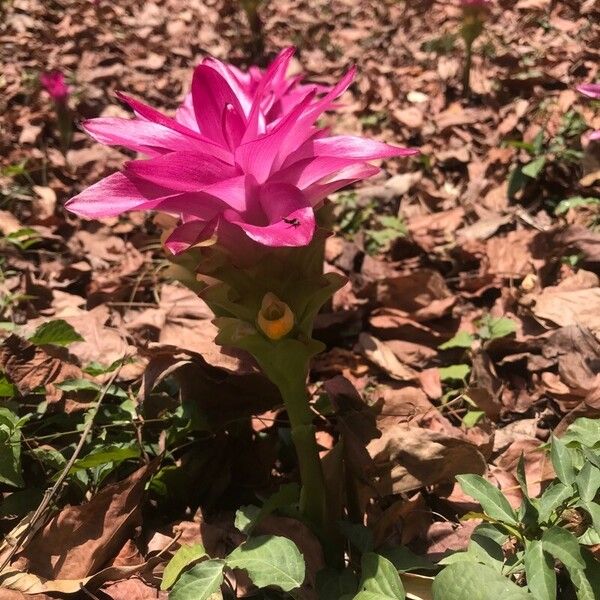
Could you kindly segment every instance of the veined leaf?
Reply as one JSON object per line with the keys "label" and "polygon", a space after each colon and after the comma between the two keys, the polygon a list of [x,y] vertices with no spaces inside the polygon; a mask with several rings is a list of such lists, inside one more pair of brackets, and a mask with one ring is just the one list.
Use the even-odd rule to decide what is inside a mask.
{"label": "veined leaf", "polygon": [[479,475],[468,474],[464,475],[458,475],[456,478],[464,492],[478,501],[487,515],[495,519],[514,525],[518,523],[515,512],[510,505],[508,501],[501,491]]}
{"label": "veined leaf", "polygon": [[525,569],[529,589],[536,600],[555,600],[557,587],[556,578],[553,561],[550,555],[544,552],[542,542],[538,540],[534,540],[526,545],[524,557]]}
{"label": "veined leaf", "polygon": [[48,345],[67,346],[71,343],[84,340],[80,334],[68,323],[62,319],[58,319],[50,321],[39,326],[28,341],[37,345]]}
{"label": "veined leaf", "polygon": [[278,587],[282,590],[288,592],[301,586],[305,578],[305,566],[303,557],[297,547],[290,539],[279,536],[264,536],[251,538],[237,548],[226,558],[227,567],[246,570],[252,582],[259,588],[271,586]]}
{"label": "veined leaf", "polygon": [[585,562],[581,554],[581,550],[577,540],[568,530],[558,527],[551,527],[544,532],[542,536],[542,545],[544,550],[563,563],[569,569],[581,569],[585,568]]}
{"label": "veined leaf", "polygon": [[559,480],[566,485],[572,485],[575,480],[575,471],[572,460],[571,452],[564,442],[558,438],[554,437],[553,436],[551,444],[551,458],[554,469]]}
{"label": "veined leaf", "polygon": [[188,571],[184,572],[174,586],[169,595],[169,600],[208,600],[214,593],[218,592],[223,580],[223,569],[226,561],[218,559],[212,559],[196,565]]}
{"label": "veined leaf", "polygon": [[165,590],[171,587],[176,581],[185,568],[192,563],[206,556],[206,552],[202,544],[195,544],[193,545],[182,545],[175,553],[169,562],[165,567],[161,584],[161,590]]}
{"label": "veined leaf", "polygon": [[364,554],[361,561],[362,577],[359,586],[359,594],[355,596],[355,600],[405,600],[405,592],[398,572],[392,563],[387,559],[375,553],[370,552]]}

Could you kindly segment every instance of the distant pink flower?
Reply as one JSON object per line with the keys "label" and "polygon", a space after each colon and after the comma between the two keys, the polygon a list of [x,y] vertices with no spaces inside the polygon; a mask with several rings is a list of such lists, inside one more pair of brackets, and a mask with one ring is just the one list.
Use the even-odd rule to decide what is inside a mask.
{"label": "distant pink flower", "polygon": [[40,74],[40,82],[42,86],[55,102],[60,103],[65,103],[70,93],[70,89],[66,82],[64,74],[57,70],[50,71]]}
{"label": "distant pink flower", "polygon": [[[582,84],[576,88],[579,92],[588,97],[595,99],[600,99],[600,84],[598,83]],[[589,140],[600,140],[600,129],[592,132],[589,136]]]}
{"label": "distant pink flower", "polygon": [[328,136],[328,130],[314,126],[317,120],[349,86],[354,76],[353,68],[332,89],[302,84],[299,77],[288,78],[285,74],[295,49],[289,48],[282,51],[264,72],[252,67],[248,74],[212,58],[206,59],[195,69],[190,93],[172,118],[124,94],[118,96],[134,110],[134,119],[106,118],[93,119],[84,123],[84,129],[100,143],[124,146],[146,154],[150,158],[126,163],[123,170],[100,181],[67,202],[67,207],[78,215],[93,217],[116,215],[129,210],[155,210],[181,216],[181,223],[166,241],[166,246],[176,254],[215,234],[226,237],[236,236],[235,229],[261,245],[274,247],[301,246],[309,244],[315,230],[315,210],[331,192],[377,173],[379,169],[365,162],[372,159],[414,155],[418,150],[400,148],[356,136]]}
{"label": "distant pink flower", "polygon": [[594,99],[600,99],[600,83],[590,83],[588,84],[584,84],[577,87],[577,91],[578,91],[584,95]]}

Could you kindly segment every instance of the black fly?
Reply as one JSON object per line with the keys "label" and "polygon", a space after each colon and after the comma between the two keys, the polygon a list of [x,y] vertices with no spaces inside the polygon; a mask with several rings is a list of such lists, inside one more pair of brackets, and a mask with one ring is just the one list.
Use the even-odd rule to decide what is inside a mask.
{"label": "black fly", "polygon": [[300,221],[296,218],[289,219],[287,218],[283,218],[283,221],[289,225],[291,227],[297,228],[298,227],[301,225]]}

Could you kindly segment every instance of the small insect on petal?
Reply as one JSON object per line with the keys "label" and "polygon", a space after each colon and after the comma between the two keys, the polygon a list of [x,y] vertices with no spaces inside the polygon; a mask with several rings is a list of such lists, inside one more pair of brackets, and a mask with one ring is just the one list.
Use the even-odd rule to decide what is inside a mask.
{"label": "small insect on petal", "polygon": [[270,292],[264,296],[260,310],[257,319],[257,323],[261,331],[269,338],[273,340],[279,340],[290,332],[294,325],[294,315],[289,306],[274,294]]}

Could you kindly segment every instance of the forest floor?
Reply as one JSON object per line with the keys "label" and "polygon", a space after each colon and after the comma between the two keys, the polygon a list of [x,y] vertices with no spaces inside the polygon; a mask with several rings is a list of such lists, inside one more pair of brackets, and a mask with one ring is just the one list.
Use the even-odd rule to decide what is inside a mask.
{"label": "forest floor", "polygon": [[[384,162],[381,176],[335,195],[335,234],[327,242],[326,269],[347,275],[350,281],[318,318],[316,334],[328,347],[314,362],[311,379],[323,456],[335,445],[338,430],[326,399],[338,403],[355,388],[374,414],[379,432],[367,445],[372,466],[385,482],[367,513],[377,541],[399,543],[432,560],[466,546],[475,522],[459,519],[478,505],[453,481],[456,473],[484,473],[517,507],[523,496],[514,472],[522,452],[531,495],[555,476],[543,444],[579,417],[600,417],[600,142],[588,142],[586,134],[600,126],[596,105],[574,87],[600,78],[599,11],[595,1],[499,0],[475,46],[471,96],[462,98],[460,81],[465,49],[458,34],[461,10],[453,3],[424,1],[278,0],[262,5],[266,59],[287,45],[297,45],[297,64],[312,81],[334,83],[351,63],[359,75],[330,123],[337,133],[353,133],[422,150],[418,157]],[[253,44],[238,3],[219,0],[78,1],[14,0],[1,3],[0,151],[0,405],[22,418],[8,442],[2,437],[0,529],[6,536],[27,512],[37,508],[75,450],[104,383],[111,381],[78,459],[41,516],[59,513],[11,558],[15,567],[44,579],[88,582],[94,598],[121,600],[155,598],[166,556],[177,544],[201,541],[217,555],[240,542],[232,521],[235,510],[294,478],[285,413],[247,359],[220,351],[208,307],[191,292],[168,279],[157,225],[150,214],[83,222],[64,210],[64,201],[121,166],[132,154],[98,144],[76,129],[67,154],[60,152],[52,104],[38,84],[39,72],[58,68],[69,75],[73,119],[128,114],[114,95],[119,89],[166,111],[174,111],[189,87],[193,66],[208,54],[247,67]],[[264,531],[283,531],[303,549],[312,578],[322,561],[317,544],[302,524],[272,515]],[[83,339],[58,348],[27,341],[42,323],[64,319]],[[53,592],[30,595],[2,588],[1,600],[48,600]]]}

